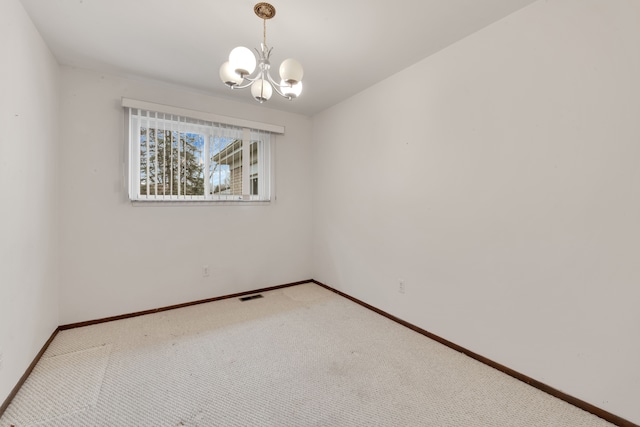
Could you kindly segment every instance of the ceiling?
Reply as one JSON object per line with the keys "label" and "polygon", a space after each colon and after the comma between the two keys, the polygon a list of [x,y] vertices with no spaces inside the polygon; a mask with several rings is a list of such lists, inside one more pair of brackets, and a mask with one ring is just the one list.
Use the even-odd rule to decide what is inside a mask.
{"label": "ceiling", "polygon": [[[349,97],[536,0],[321,0],[273,0],[276,16],[267,22],[267,44],[273,48],[271,60],[275,78],[281,61],[290,57],[298,59],[304,67],[303,92],[299,99],[288,101],[275,95],[264,106],[311,116]],[[61,64],[119,74],[140,76],[185,86],[216,96],[255,104],[248,89],[231,91],[219,80],[218,71],[232,48],[240,45],[259,49],[263,33],[263,21],[253,13],[254,0],[22,0],[23,5],[53,53]],[[420,75],[406,85],[419,83]]]}

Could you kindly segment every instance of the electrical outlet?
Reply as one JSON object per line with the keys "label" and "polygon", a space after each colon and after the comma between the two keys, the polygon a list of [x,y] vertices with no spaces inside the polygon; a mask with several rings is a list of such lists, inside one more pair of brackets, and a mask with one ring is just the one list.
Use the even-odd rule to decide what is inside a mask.
{"label": "electrical outlet", "polygon": [[210,273],[209,266],[206,265],[202,267],[202,277],[209,277]]}
{"label": "electrical outlet", "polygon": [[406,293],[405,282],[403,279],[399,279],[398,282],[398,292],[402,294]]}

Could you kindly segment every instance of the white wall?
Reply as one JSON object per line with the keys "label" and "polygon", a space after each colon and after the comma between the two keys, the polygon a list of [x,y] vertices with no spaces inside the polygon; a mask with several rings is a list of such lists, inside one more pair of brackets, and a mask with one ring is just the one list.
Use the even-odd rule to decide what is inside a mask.
{"label": "white wall", "polygon": [[[640,423],[640,286],[640,2],[617,0],[541,0],[313,118],[314,215],[314,278],[482,355],[636,423]],[[406,294],[397,293],[397,279],[406,280]]]}
{"label": "white wall", "polygon": [[[62,67],[61,148],[61,211],[60,322],[64,324],[128,313],[307,279],[311,277],[311,193],[310,158],[311,120],[307,117],[214,98],[177,87],[141,79],[127,78]],[[286,134],[276,138],[276,200],[263,206],[132,206],[127,197],[122,178],[124,153],[124,113],[119,101],[124,97],[286,126]],[[202,278],[202,265],[208,265],[212,271],[210,278]]]}
{"label": "white wall", "polygon": [[57,184],[56,180],[58,132],[58,66],[18,0],[3,0],[0,4],[0,55],[2,62],[0,73],[0,182],[2,189],[0,225],[0,404],[4,401],[43,345],[58,325],[58,304],[56,238],[56,198]]}

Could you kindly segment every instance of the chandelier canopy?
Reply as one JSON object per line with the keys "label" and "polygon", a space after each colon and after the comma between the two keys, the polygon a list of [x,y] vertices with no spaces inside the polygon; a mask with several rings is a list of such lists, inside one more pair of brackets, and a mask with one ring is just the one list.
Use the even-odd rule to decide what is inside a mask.
{"label": "chandelier canopy", "polygon": [[229,60],[220,67],[220,78],[230,89],[242,89],[250,86],[252,95],[258,102],[262,103],[270,99],[274,90],[280,95],[290,100],[296,98],[300,95],[302,88],[303,67],[297,60],[290,58],[283,61],[279,68],[280,82],[275,81],[270,74],[271,65],[269,60],[272,48],[268,48],[266,41],[266,20],[274,17],[276,12],[275,7],[268,3],[261,2],[254,5],[254,13],[263,20],[263,42],[260,50],[256,49],[257,58],[251,50],[242,46],[234,48],[229,55]]}

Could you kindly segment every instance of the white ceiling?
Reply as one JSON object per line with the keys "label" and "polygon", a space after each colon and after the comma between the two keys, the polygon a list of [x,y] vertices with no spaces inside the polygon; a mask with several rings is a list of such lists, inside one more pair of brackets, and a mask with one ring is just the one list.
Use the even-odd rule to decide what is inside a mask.
{"label": "white ceiling", "polygon": [[[271,60],[275,78],[281,61],[289,57],[297,58],[305,66],[304,91],[299,99],[288,101],[275,95],[265,106],[310,116],[345,99],[536,0],[320,0],[272,0],[277,15],[267,22],[267,44],[273,48]],[[23,5],[48,45],[60,63],[99,71],[141,76],[186,86],[217,96],[254,103],[248,89],[231,91],[219,80],[218,71],[233,47],[243,45],[253,50],[262,43],[263,21],[253,13],[254,0],[22,0]],[[413,81],[407,81],[407,86],[420,82],[420,75]]]}

